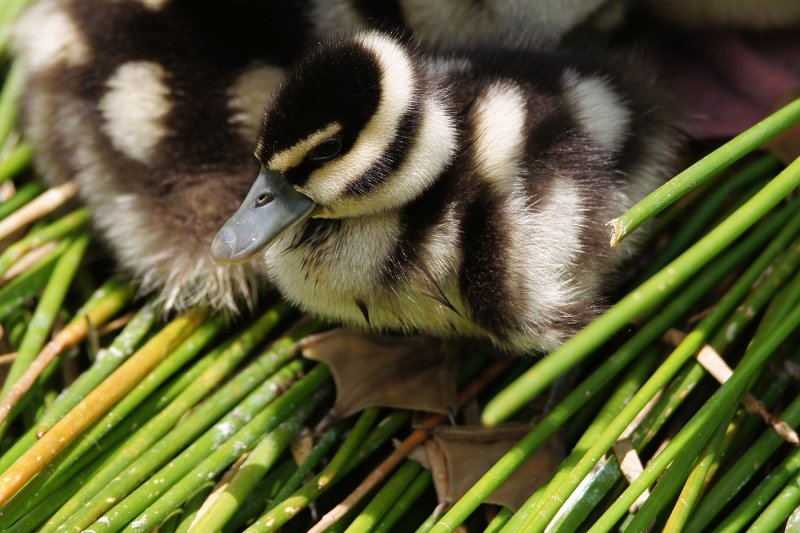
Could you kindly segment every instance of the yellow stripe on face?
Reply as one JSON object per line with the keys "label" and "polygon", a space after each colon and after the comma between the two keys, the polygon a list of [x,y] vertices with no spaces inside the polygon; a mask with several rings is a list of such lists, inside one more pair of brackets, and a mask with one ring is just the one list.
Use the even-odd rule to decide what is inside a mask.
{"label": "yellow stripe on face", "polygon": [[310,151],[320,144],[341,131],[342,127],[339,123],[334,122],[324,128],[313,133],[304,139],[292,146],[274,155],[266,162],[265,167],[269,169],[284,172],[299,165]]}

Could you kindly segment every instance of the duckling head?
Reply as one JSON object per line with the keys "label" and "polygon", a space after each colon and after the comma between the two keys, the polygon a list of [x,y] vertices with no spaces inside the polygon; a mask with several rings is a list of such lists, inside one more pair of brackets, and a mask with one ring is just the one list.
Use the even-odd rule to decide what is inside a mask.
{"label": "duckling head", "polygon": [[311,217],[338,219],[369,216],[398,209],[418,196],[429,187],[451,159],[455,144],[455,129],[437,88],[427,79],[424,68],[412,48],[391,36],[377,32],[367,32],[325,43],[307,56],[287,78],[266,111],[254,153],[261,164],[260,173],[242,205],[219,232],[212,245],[212,255],[219,263],[238,263],[254,257],[291,228]]}

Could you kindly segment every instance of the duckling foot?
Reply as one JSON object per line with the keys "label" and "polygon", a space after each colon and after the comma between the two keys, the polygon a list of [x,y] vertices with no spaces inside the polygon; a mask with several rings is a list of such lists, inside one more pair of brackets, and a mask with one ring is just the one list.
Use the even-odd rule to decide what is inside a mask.
{"label": "duckling foot", "polygon": [[418,410],[450,415],[457,404],[457,384],[458,360],[454,343],[422,337],[395,337],[371,335],[342,329],[337,329],[308,337],[300,342],[300,348],[304,356],[327,364],[332,372],[338,396],[331,414],[336,418],[345,417],[371,406]]}
{"label": "duckling foot", "polygon": [[[508,424],[490,429],[478,426],[440,427],[435,429],[431,440],[426,442],[423,454],[412,456],[431,470],[438,499],[444,503],[457,501],[531,428],[528,424]],[[486,499],[486,503],[501,505],[514,511],[518,510],[531,494],[549,479],[564,457],[564,446],[557,434],[544,443],[520,468]]]}

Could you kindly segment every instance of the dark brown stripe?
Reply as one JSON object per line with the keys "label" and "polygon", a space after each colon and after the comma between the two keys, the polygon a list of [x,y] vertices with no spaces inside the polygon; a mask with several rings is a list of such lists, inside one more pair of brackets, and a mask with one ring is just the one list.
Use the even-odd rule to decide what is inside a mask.
{"label": "dark brown stripe", "polygon": [[400,224],[402,231],[395,248],[384,264],[382,276],[385,284],[392,286],[406,277],[408,273],[414,271],[419,260],[419,254],[421,246],[428,236],[433,228],[440,223],[450,203],[457,201],[459,182],[456,171],[447,171],[427,190],[419,197],[405,206],[400,215]]}
{"label": "dark brown stripe", "polygon": [[394,139],[384,154],[363,174],[348,184],[343,194],[353,196],[360,196],[368,193],[387,181],[390,177],[403,163],[406,159],[417,133],[422,111],[420,106],[414,103],[411,109],[403,115],[398,126]]}
{"label": "dark brown stripe", "polygon": [[507,277],[507,258],[505,252],[509,247],[508,232],[504,230],[509,222],[503,219],[495,194],[485,185],[476,183],[479,189],[467,206],[463,214],[460,245],[463,255],[463,261],[460,277],[460,290],[469,308],[471,321],[502,338],[504,333],[516,328],[514,299],[508,293],[505,281]]}

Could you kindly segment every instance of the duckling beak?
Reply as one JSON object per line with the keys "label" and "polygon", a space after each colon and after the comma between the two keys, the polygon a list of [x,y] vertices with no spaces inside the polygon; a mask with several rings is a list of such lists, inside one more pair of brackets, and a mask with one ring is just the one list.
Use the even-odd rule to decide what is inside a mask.
{"label": "duckling beak", "polygon": [[287,229],[305,220],[315,208],[315,203],[309,198],[293,189],[283,173],[269,170],[262,167],[261,171],[239,210],[228,220],[213,240],[211,247],[212,258],[218,263],[223,264],[241,263],[252,258],[271,244]]}

